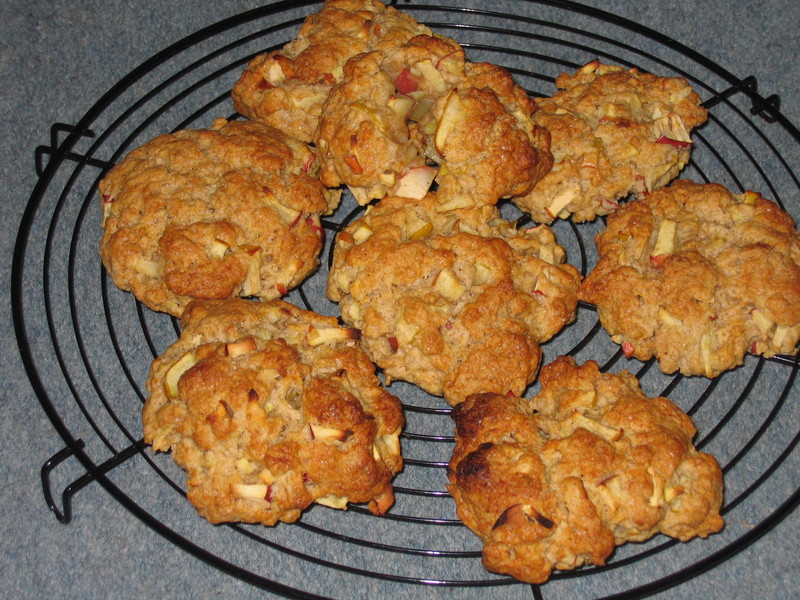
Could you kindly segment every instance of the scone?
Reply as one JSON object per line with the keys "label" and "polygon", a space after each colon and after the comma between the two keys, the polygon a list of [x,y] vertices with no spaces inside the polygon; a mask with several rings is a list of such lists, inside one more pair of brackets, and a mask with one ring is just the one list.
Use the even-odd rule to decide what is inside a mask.
{"label": "scone", "polygon": [[357,54],[401,45],[416,35],[432,33],[428,28],[416,22],[412,17],[376,0],[327,0],[322,10],[307,17],[296,38],[280,50],[259,55],[252,60],[232,90],[235,109],[245,116],[265,122],[298,139],[308,142],[312,141],[319,122],[322,106],[333,86],[342,80],[344,64]]}
{"label": "scone", "polygon": [[159,136],[129,153],[99,184],[103,214],[103,234],[99,248],[103,263],[117,287],[130,291],[150,308],[179,316],[191,299],[221,299],[238,296],[253,296],[269,299],[281,296],[304,280],[317,267],[324,236],[318,216],[336,207],[338,194],[326,190],[314,176],[315,154],[308,146],[258,122],[229,122],[219,118],[209,130],[187,130]]}
{"label": "scone", "polygon": [[734,195],[720,185],[679,181],[638,201],[631,202],[609,217],[607,229],[597,237],[599,261],[582,285],[581,299],[597,305],[600,321],[625,354],[643,360],[656,356],[663,372],[713,377],[742,363],[746,352],[765,356],[794,352],[800,333],[800,237],[790,216],[772,202],[753,192]]}
{"label": "scone", "polygon": [[629,373],[601,374],[593,360],[578,367],[570,357],[561,357],[541,370],[541,392],[531,400],[493,394],[476,394],[454,410],[456,444],[449,466],[449,490],[455,501],[459,518],[483,540],[483,562],[486,568],[533,584],[547,581],[553,569],[572,569],[587,564],[602,565],[617,545],[630,541],[643,541],[660,532],[685,542],[696,536],[705,537],[722,529],[723,521],[719,513],[723,495],[722,472],[714,457],[697,451],[690,442],[697,431],[688,416],[666,398],[646,398],[634,376]]}
{"label": "scone", "polygon": [[327,295],[339,303],[343,320],[361,330],[363,348],[388,377],[413,382],[431,394],[443,395],[450,404],[458,404],[469,394],[484,391],[521,393],[534,377],[541,359],[540,345],[574,318],[580,276],[574,267],[564,263],[565,254],[546,225],[520,231],[498,216],[497,208],[491,206],[456,212],[443,210],[434,193],[420,200],[389,196],[337,235]]}
{"label": "scone", "polygon": [[322,110],[320,125],[315,141],[320,153],[322,182],[330,187],[346,184],[360,204],[388,195],[403,196],[418,199],[425,195],[435,176],[439,187],[439,198],[443,203],[480,205],[494,204],[501,198],[523,194],[550,169],[552,163],[547,132],[532,123],[533,103],[505,69],[484,63],[465,62],[463,48],[450,38],[419,34],[400,47],[363,54],[353,58],[345,65],[343,81],[333,88]]}
{"label": "scone", "polygon": [[529,212],[537,222],[550,223],[556,218],[571,218],[576,222],[591,220],[600,215],[606,215],[617,209],[618,201],[632,193],[641,194],[663,187],[676,177],[688,161],[692,145],[690,131],[707,120],[707,112],[700,104],[700,99],[684,79],[660,77],[633,69],[605,65],[593,61],[572,74],[562,74],[555,80],[559,91],[552,98],[538,98],[534,122],[550,131],[551,149],[555,161],[552,171],[543,178],[529,194],[514,200],[519,207]]}
{"label": "scone", "polygon": [[373,366],[358,345],[356,330],[339,327],[335,318],[316,315],[279,300],[261,302],[234,299],[223,301],[194,301],[183,314],[181,337],[154,361],[147,384],[149,395],[143,410],[144,439],[156,450],[171,450],[175,462],[187,471],[188,498],[202,516],[214,523],[236,521],[270,524],[295,521],[312,502],[342,509],[350,502],[368,502],[372,513],[383,514],[394,501],[391,479],[402,467],[399,439],[403,418],[399,401],[380,387]]}

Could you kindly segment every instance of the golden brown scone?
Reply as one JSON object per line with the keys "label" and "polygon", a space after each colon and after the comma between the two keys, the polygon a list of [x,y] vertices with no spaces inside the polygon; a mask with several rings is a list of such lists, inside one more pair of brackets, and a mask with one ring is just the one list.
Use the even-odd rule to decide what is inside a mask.
{"label": "golden brown scone", "polygon": [[449,467],[450,488],[460,519],[484,541],[483,562],[486,568],[532,583],[545,582],[553,569],[571,569],[587,564],[602,565],[615,547],[628,541],[643,541],[660,532],[684,541],[719,531],[724,524],[719,512],[723,495],[722,472],[713,456],[696,451],[691,442],[696,430],[689,417],[666,398],[646,398],[634,376],[629,373],[602,374],[593,360],[578,367],[570,357],[561,357],[541,370],[541,392],[531,400],[493,394],[475,394],[455,409],[456,443]]}
{"label": "golden brown scone", "polygon": [[232,94],[236,110],[247,117],[263,121],[303,141],[312,142],[317,128],[323,104],[333,86],[342,80],[344,64],[356,54],[400,46],[417,34],[430,34],[430,30],[409,16],[376,0],[328,0],[320,12],[308,16],[295,39],[278,51],[262,54],[252,60],[233,89]]}
{"label": "golden brown scone", "polygon": [[[504,68],[484,63],[467,63],[462,48],[453,40],[438,36],[418,35],[399,47],[357,56],[345,65],[343,81],[333,89],[323,108],[316,144],[320,148],[321,180],[329,187],[347,184],[360,204],[388,195],[422,198],[436,175],[440,201],[453,204],[454,209],[469,202],[473,205],[495,204],[500,198],[523,194],[551,168],[548,132],[532,123],[533,103]],[[425,163],[440,164],[439,170]]]}
{"label": "golden brown scone", "polygon": [[258,122],[229,122],[219,118],[209,130],[188,130],[160,136],[129,153],[99,184],[104,218],[100,253],[105,266],[117,286],[130,291],[150,308],[178,316],[192,299],[221,299],[234,296],[255,296],[266,299],[278,297],[300,283],[317,265],[324,238],[318,215],[336,207],[338,195],[327,191],[312,174],[315,155],[308,146]]}
{"label": "golden brown scone", "polygon": [[372,364],[357,344],[357,331],[338,326],[335,318],[316,315],[279,300],[260,302],[233,299],[224,301],[195,301],[185,309],[181,337],[154,361],[147,384],[149,396],[143,410],[144,438],[155,450],[172,451],[175,462],[187,471],[188,498],[202,516],[214,523],[234,521],[257,522],[267,525],[298,520],[301,511],[313,502],[344,509],[348,502],[368,502],[372,513],[383,514],[394,502],[391,479],[402,467],[399,439],[403,418],[399,401],[380,387]]}
{"label": "golden brown scone", "polygon": [[433,193],[421,200],[388,196],[338,235],[327,290],[329,298],[340,303],[343,320],[362,330],[362,344],[369,355],[389,377],[413,382],[432,394],[443,395],[450,404],[458,404],[469,394],[484,391],[521,393],[534,377],[542,355],[539,346],[574,318],[580,276],[575,268],[564,263],[564,252],[547,226],[518,231],[490,206],[459,212],[440,211],[441,204]]}
{"label": "golden brown scone", "polygon": [[580,298],[597,305],[601,323],[627,355],[643,360],[656,356],[663,372],[713,377],[742,363],[745,352],[767,356],[793,352],[800,336],[800,238],[791,217],[770,201],[753,192],[734,195],[720,185],[677,181],[668,187],[630,203],[608,218],[608,229],[597,237],[599,262],[583,283]]}
{"label": "golden brown scone", "polygon": [[684,79],[659,77],[632,69],[606,65],[593,61],[572,74],[562,74],[555,80],[559,91],[551,98],[538,99],[534,122],[550,131],[551,150],[555,160],[554,168],[526,196],[515,199],[515,203],[539,222],[550,223],[556,218],[571,218],[578,223],[616,211],[618,200],[633,192],[639,194],[663,187],[676,177],[689,159],[691,148],[690,131],[707,120],[707,111],[699,105],[700,99]]}

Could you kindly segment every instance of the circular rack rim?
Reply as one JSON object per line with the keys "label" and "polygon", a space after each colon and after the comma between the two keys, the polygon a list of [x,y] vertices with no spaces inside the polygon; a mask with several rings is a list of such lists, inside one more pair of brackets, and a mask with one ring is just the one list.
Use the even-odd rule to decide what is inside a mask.
{"label": "circular rack rim", "polygon": [[[236,15],[194,33],[153,56],[120,80],[94,104],[53,153],[31,195],[20,225],[13,256],[11,286],[12,315],[20,353],[30,382],[44,410],[67,445],[69,453],[77,457],[89,475],[87,481],[96,480],[129,511],[167,539],[201,559],[244,581],[288,597],[321,597],[259,575],[210,552],[161,522],[106,477],[107,469],[93,460],[85,450],[82,441],[75,438],[52,401],[40,377],[25,326],[22,282],[24,265],[31,229],[43,198],[55,175],[79,141],[108,106],[150,71],[197,44],[245,23],[282,13],[289,9],[318,3],[284,1]],[[747,94],[754,103],[753,114],[760,111],[769,119],[777,122],[800,143],[800,135],[774,104],[760,97],[755,88],[683,45],[657,32],[610,13],[565,0],[526,0],[531,3],[555,7],[592,17],[643,35],[680,53]],[[800,487],[753,529],[717,551],[670,575],[627,590],[618,597],[636,597],[667,589],[704,572],[743,550],[778,524],[800,504]],[[747,453],[764,432],[773,415],[781,408],[794,383],[798,368],[796,357],[783,357],[792,369],[781,396],[763,426],[727,466],[730,467]],[[676,544],[671,540],[635,556],[612,562],[606,567],[594,567],[574,572],[556,573],[551,579],[567,579],[622,566]],[[507,18],[520,22],[532,19],[484,10],[443,6],[414,4],[402,6],[411,11],[436,11]],[[793,451],[800,438],[799,432],[774,462],[747,490],[725,508],[729,510],[742,501],[774,472]],[[516,582],[510,578],[479,581],[438,581],[417,579],[408,583],[440,585],[502,585]],[[142,451],[144,445],[117,423],[132,443],[130,454],[141,454],[158,473],[159,469]],[[344,567],[344,571],[402,582],[408,578],[370,573]],[[427,23],[435,28],[481,28],[460,23]],[[718,432],[733,413],[729,413],[702,441],[707,441]],[[450,409],[429,409],[406,406],[407,410],[447,414]],[[336,568],[341,565],[328,565],[321,559],[300,555],[299,558]],[[201,109],[207,111],[223,99],[217,97]],[[603,367],[608,368],[621,356],[618,351]],[[747,397],[748,386],[734,405],[734,409]],[[279,29],[300,21],[277,23],[273,29]],[[312,308],[301,287],[299,293],[307,307]],[[590,32],[580,32],[596,40],[605,39]],[[141,305],[136,304],[140,322],[144,325]],[[753,377],[757,378],[764,359],[760,359]],[[541,597],[539,586],[532,586],[534,597]],[[107,312],[105,276],[103,271],[103,293]],[[640,376],[654,363],[650,361],[640,369]],[[250,531],[231,525],[245,535],[253,537]],[[75,170],[80,171],[88,163],[85,157]],[[704,395],[711,395],[715,385],[712,381]],[[104,438],[105,445],[117,455],[117,450]],[[669,392],[679,379],[679,375],[664,391]],[[326,228],[335,229],[340,225],[329,221]],[[163,478],[180,492],[179,487],[162,474]],[[708,91],[713,89],[701,81],[696,81]],[[451,441],[446,435],[434,441]],[[719,95],[719,101],[728,103],[728,99]],[[139,101],[128,110],[138,110]],[[781,154],[773,149],[789,170]],[[61,364],[62,372],[67,380],[66,368]],[[155,348],[148,338],[150,349],[155,354]],[[50,231],[47,238],[48,250],[51,239]],[[95,427],[98,436],[103,439],[103,434]],[[557,28],[563,27],[555,23],[547,23]],[[80,219],[88,204],[84,203]],[[51,338],[55,341],[51,322]],[[70,263],[70,278],[74,266]],[[585,258],[581,264],[585,272]],[[355,212],[344,219],[355,217]]]}

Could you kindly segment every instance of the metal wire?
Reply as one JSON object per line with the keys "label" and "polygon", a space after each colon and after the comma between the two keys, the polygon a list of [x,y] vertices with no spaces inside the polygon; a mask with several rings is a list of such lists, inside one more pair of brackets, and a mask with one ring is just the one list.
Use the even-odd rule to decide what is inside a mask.
{"label": "metal wire", "polygon": [[[252,584],[288,597],[320,597],[235,562],[234,555],[214,554],[178,532],[154,506],[142,506],[134,491],[128,493],[105,476],[123,458],[138,457],[146,474],[155,475],[179,496],[185,495],[181,478],[164,458],[141,452],[138,422],[129,420],[125,406],[144,402],[140,364],[155,357],[163,340],[178,335],[176,319],[154,319],[148,310],[113,287],[95,256],[104,323],[98,332],[95,315],[83,313],[78,273],[84,260],[83,241],[94,233],[88,220],[101,176],[151,129],[169,121],[171,130],[185,128],[214,115],[227,102],[227,92],[215,89],[220,80],[239,71],[256,52],[282,45],[274,36],[290,37],[302,17],[283,18],[299,6],[316,11],[311,2],[281,2],[230,18],[198,32],[158,53],[118,82],[94,104],[74,128],[54,129],[51,147],[36,149],[41,178],[32,193],[18,235],[12,270],[12,312],[22,360],[38,398],[68,448],[46,464],[47,473],[69,454],[76,456],[87,471],[86,480],[97,480],[120,503],[165,538],[223,571]],[[800,135],[778,110],[776,101],[759,97],[754,81],[740,80],[719,66],[661,34],[611,15],[573,2],[541,0],[535,3],[561,10],[565,20],[575,14],[654,40],[699,66],[701,75],[636,47],[628,37],[617,41],[603,26],[603,35],[558,22],[482,10],[418,4],[402,6],[417,16],[448,15],[451,20],[428,22],[434,29],[457,37],[489,33],[498,44],[464,42],[465,49],[497,55],[498,64],[521,57],[546,67],[575,68],[575,52],[587,60],[596,56],[617,64],[641,66],[639,62],[685,77],[707,95],[706,103],[713,111],[696,147],[690,171],[705,182],[727,177],[743,190],[738,172],[743,163],[751,166],[775,201],[784,202],[768,171],[767,158],[800,190],[800,184],[786,157],[781,155],[760,122],[735,103],[737,93],[753,101],[753,110],[767,115],[800,143]],[[425,570],[430,564],[431,576],[363,568],[317,554],[314,547],[297,547],[275,536],[271,529],[234,525],[225,527],[233,535],[296,560],[350,576],[413,586],[477,587],[521,585],[509,577],[495,577],[475,567],[464,578],[434,576],[436,561],[464,561],[478,566],[481,549],[474,538],[462,549],[423,547],[339,531],[335,518],[320,524],[304,519],[293,526],[309,535],[377,553],[413,558]],[[446,490],[427,487],[428,473],[443,474],[453,439],[449,407],[402,398],[410,423],[402,438],[421,455],[407,454],[403,483],[397,483],[398,506],[381,519],[385,523],[458,531],[464,528],[453,516]],[[735,398],[702,432],[697,447],[712,445],[752,404],[754,388],[762,383],[766,368],[785,376],[782,388],[752,433],[741,440],[723,467],[727,477],[761,442],[787,408],[786,400],[796,380],[798,365],[795,356],[748,360],[747,377]],[[709,553],[672,573],[618,592],[614,597],[636,597],[660,591],[698,575],[741,551],[784,519],[800,502],[800,489],[776,504],[760,523],[723,547],[709,546]],[[579,357],[595,357],[605,371],[617,367],[623,352],[607,344],[593,306],[581,304],[577,322],[586,326],[584,335],[563,341],[559,352]],[[650,561],[678,545],[661,538],[603,566],[555,574],[550,585],[530,588],[534,598],[543,598],[557,582],[596,575]],[[724,505],[726,514],[744,506],[794,452],[800,439],[799,430],[768,465]],[[113,395],[108,365],[95,364],[87,345],[97,339],[106,340],[129,393],[122,402]],[[734,388],[742,376],[726,374],[705,384],[685,411],[692,416],[702,415],[719,397],[719,387]],[[591,266],[591,238],[584,227],[568,224],[579,253],[573,262],[585,276]],[[133,101],[120,101],[135,83],[167,67],[167,75]],[[54,357],[66,394],[56,398],[40,373]],[[334,233],[361,214],[358,207],[340,210],[322,225]],[[42,350],[27,331],[32,319],[44,316],[49,343]],[[508,67],[524,82],[553,82],[552,74],[521,68],[517,63]],[[663,378],[661,395],[673,395],[694,384],[680,375]],[[308,309],[320,309],[308,283],[294,293]],[[214,46],[200,57],[180,66],[183,53],[205,44]],[[651,360],[639,366],[636,377],[660,380]],[[46,228],[44,247],[29,246],[32,228]],[[23,289],[24,276],[42,279],[40,295]],[[466,23],[473,16],[503,21],[504,27]],[[140,337],[144,356],[130,353],[130,336]],[[349,511],[357,520],[377,519],[357,505]],[[192,106],[174,123],[167,115],[190,102]],[[56,267],[66,245],[66,282]],[[84,150],[79,149],[90,127],[98,130]],[[537,52],[519,50],[518,40],[537,45]],[[261,21],[269,26],[243,32],[238,29]],[[713,76],[728,83],[720,89],[705,79]],[[26,263],[40,265],[38,273],[26,273]],[[326,262],[330,269],[333,243],[328,242]],[[742,126],[751,134],[747,140],[734,130]],[[68,133],[62,144],[56,144],[59,130]],[[252,51],[262,38],[274,42]],[[416,514],[418,498],[423,512]]]}

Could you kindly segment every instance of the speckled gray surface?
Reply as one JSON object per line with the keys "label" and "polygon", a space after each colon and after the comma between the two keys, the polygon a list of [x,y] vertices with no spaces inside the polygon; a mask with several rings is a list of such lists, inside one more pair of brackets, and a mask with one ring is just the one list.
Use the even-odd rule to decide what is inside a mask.
{"label": "speckled gray surface", "polygon": [[[75,495],[73,523],[61,526],[45,506],[39,480],[40,464],[64,445],[37,401],[19,358],[8,301],[2,304],[2,336],[8,350],[0,366],[3,394],[0,543],[0,596],[22,598],[253,598],[271,595],[202,563],[151,530],[94,482]],[[8,290],[12,256],[20,218],[36,183],[33,148],[48,141],[53,122],[76,123],[115,82],[162,48],[221,19],[256,7],[240,0],[218,3],[189,0],[180,3],[107,1],[51,2],[10,0],[0,6],[0,113],[5,129],[0,166],[4,191],[3,282]],[[79,396],[115,448],[130,443],[109,418],[94,385],[135,439],[139,437],[137,392],[145,377],[149,343],[160,349],[175,335],[168,320],[136,308],[127,295],[105,288],[118,348],[113,347],[104,314],[99,265],[96,256],[96,206],[79,210],[99,171],[88,167],[77,176],[64,199],[48,259],[51,329],[60,341],[58,357],[49,341],[47,317],[41,307],[43,243],[58,196],[47,195],[31,230],[22,285],[28,343],[43,385],[74,435],[86,440],[88,454],[99,463],[111,454],[75,409],[72,394]],[[618,1],[588,3],[639,22],[686,44],[738,76],[756,75],[763,94],[780,93],[784,115],[800,124],[798,2],[787,0],[760,2]],[[138,457],[113,470],[109,478],[146,510],[195,543],[256,574],[319,594],[339,598],[528,598],[532,589],[523,585],[465,589],[396,584],[332,571],[255,542],[230,527],[212,527],[200,520],[142,458]],[[473,559],[422,558],[393,553],[376,553],[316,535],[310,526],[318,525],[358,537],[404,546],[453,550],[478,548],[474,538],[460,527],[414,526],[316,507],[297,525],[241,530],[318,558],[403,576],[490,579]],[[793,451],[778,469],[730,512],[726,532],[712,539],[674,547],[651,558],[589,577],[559,579],[540,588],[544,598],[593,597],[615,593],[670,574],[720,550],[753,529],[793,493],[800,482],[800,450]],[[782,599],[800,596],[800,516],[797,512],[737,556],[660,596],[669,597]],[[694,415],[702,436],[709,434],[727,411],[737,409],[706,447],[727,462],[734,458],[773,407],[792,370],[784,365],[753,361],[725,376]],[[800,215],[800,193],[777,159],[729,107],[719,105],[713,114],[732,130],[730,138],[715,124],[702,130],[692,177],[708,176],[765,190],[771,185],[797,219]],[[203,76],[188,74],[162,95],[147,101],[100,144],[94,156],[110,160],[127,134],[142,125],[132,144],[177,125],[202,105],[219,97],[218,104],[189,124],[200,127],[213,115],[231,112],[224,90],[237,76],[238,67],[221,71],[211,84],[185,89]],[[726,475],[728,502],[753,485],[799,431],[800,394],[794,385],[770,428]],[[149,90],[200,55],[274,22],[266,17],[205,42],[156,73],[137,81],[91,126],[100,132]],[[652,41],[537,3],[497,1],[489,8],[584,27],[645,50],[655,49]],[[396,513],[453,516],[449,500],[400,495]],[[397,483],[442,490],[442,471],[410,467]],[[800,169],[800,144],[764,125],[772,143],[793,169]],[[258,36],[249,45],[229,50],[201,70],[206,75],[267,44],[268,37]],[[674,397],[687,410],[708,386],[706,381],[691,379],[675,387]],[[498,60],[554,76],[561,67],[526,55]],[[551,356],[585,333],[592,321],[583,318],[545,350]],[[532,37],[513,36],[504,45],[552,56],[554,47]],[[82,473],[74,458],[52,473],[57,492]],[[448,447],[407,444],[406,452],[418,458],[445,460]],[[419,432],[443,427],[422,414],[409,414],[410,427]],[[651,370],[642,378],[646,389],[655,394],[670,380]],[[74,164],[57,172],[47,190],[64,190]],[[564,58],[583,63],[593,52],[559,45]],[[491,39],[467,30],[443,31],[476,45]],[[607,358],[614,350],[600,335],[591,347],[592,356]],[[742,154],[733,138],[745,140],[763,174]],[[186,96],[168,104],[152,124],[142,120],[182,91]],[[545,31],[534,23],[517,21],[512,27],[527,33]],[[181,482],[171,462],[162,455],[155,463]],[[525,79],[524,84],[535,91],[550,92],[547,82]],[[632,545],[615,554],[615,563],[644,549]],[[732,167],[728,173],[710,149],[719,149]],[[423,20],[443,21],[446,15],[418,12]],[[641,57],[615,47],[612,51],[639,63]],[[416,397],[408,385],[392,389],[408,398]],[[612,368],[639,369],[640,363],[622,361]],[[713,75],[704,76],[715,90],[726,87]],[[564,225],[558,233],[569,246],[571,229]],[[319,293],[319,279],[307,287],[310,297]],[[77,322],[83,346],[76,344],[72,322]],[[71,389],[65,383],[59,361],[71,376]],[[558,36],[576,41],[583,36],[563,31]],[[72,267],[73,289],[62,275]],[[494,57],[474,47],[472,57]],[[74,240],[69,224],[82,223]],[[80,141],[78,150],[85,152],[92,142]],[[594,40],[597,51],[607,49],[604,41]],[[650,70],[661,72],[657,65],[641,59]],[[117,349],[130,371],[121,370]],[[336,307],[319,302],[320,309],[330,312]],[[681,62],[668,51],[663,60]],[[746,382],[757,374],[752,390]]]}

